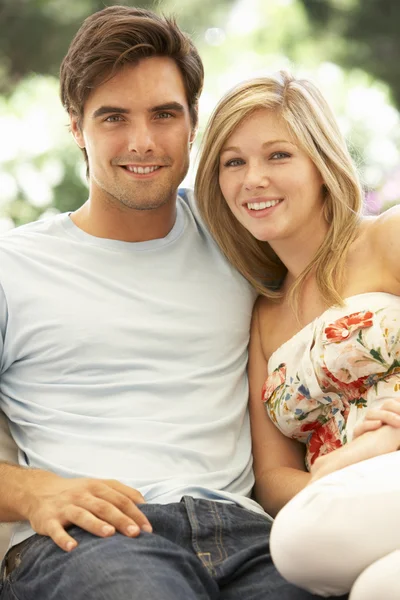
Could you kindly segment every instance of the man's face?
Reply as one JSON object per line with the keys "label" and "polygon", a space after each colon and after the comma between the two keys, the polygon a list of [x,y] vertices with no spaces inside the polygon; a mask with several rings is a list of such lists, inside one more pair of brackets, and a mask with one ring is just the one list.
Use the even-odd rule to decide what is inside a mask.
{"label": "man's face", "polygon": [[194,136],[182,76],[174,61],[165,57],[153,57],[141,60],[138,64],[125,66],[111,79],[102,84],[91,93],[84,107],[83,121],[79,127],[76,117],[71,116],[71,128],[78,145],[85,148],[88,156],[91,201],[115,206],[121,209],[154,210],[175,201],[177,189],[188,171],[190,144]]}

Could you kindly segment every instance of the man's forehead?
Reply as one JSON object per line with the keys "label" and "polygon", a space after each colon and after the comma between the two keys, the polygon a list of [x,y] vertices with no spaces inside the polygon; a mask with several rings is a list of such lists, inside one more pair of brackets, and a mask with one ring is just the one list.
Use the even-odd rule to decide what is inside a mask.
{"label": "man's forehead", "polygon": [[151,110],[153,106],[168,104],[175,102],[187,108],[186,92],[181,72],[173,60],[162,57],[153,57],[147,59],[143,59],[137,63],[125,65],[116,72],[108,76],[92,90],[87,99],[86,103],[90,110],[97,110],[101,105],[117,106],[134,109],[135,106]]}

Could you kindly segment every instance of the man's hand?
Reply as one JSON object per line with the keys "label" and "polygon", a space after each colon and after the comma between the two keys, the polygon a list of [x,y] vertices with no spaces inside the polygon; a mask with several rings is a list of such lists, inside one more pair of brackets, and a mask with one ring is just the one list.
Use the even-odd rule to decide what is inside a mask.
{"label": "man's hand", "polygon": [[76,525],[93,534],[102,537],[107,537],[112,535],[117,531],[129,537],[139,536],[140,530],[149,532],[153,531],[149,521],[136,505],[145,502],[144,498],[138,491],[115,480],[88,479],[84,478],[74,479],[65,479],[51,473],[38,471],[37,476],[32,479],[27,486],[23,506],[22,513],[37,533],[48,536],[63,550],[69,551],[77,547],[77,542],[67,533],[66,528],[71,525]]}
{"label": "man's hand", "polygon": [[353,439],[358,437],[367,432],[377,430],[383,425],[389,425],[395,428],[400,428],[400,400],[396,399],[388,399],[378,408],[372,408],[367,411],[364,420],[356,425],[354,429]]}

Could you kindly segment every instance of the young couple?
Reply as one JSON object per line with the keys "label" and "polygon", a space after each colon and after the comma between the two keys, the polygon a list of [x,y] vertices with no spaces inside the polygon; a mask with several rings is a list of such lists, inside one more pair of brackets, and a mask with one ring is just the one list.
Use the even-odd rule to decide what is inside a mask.
{"label": "young couple", "polygon": [[[74,135],[88,166],[89,198],[78,211],[17,229],[0,239],[0,402],[19,450],[19,466],[0,463],[0,521],[17,521],[10,549],[2,565],[0,599],[144,599],[297,600],[351,592],[351,600],[392,596],[385,586],[396,586],[398,527],[392,522],[400,490],[393,475],[400,439],[397,393],[398,301],[396,210],[374,220],[360,217],[362,194],[352,163],[328,106],[313,85],[284,75],[254,80],[236,88],[219,103],[207,128],[196,181],[196,206],[190,193],[176,194],[186,172],[197,123],[197,105],[203,82],[203,68],[195,47],[174,23],[143,10],[113,6],[89,17],[76,35],[61,68],[61,94]],[[250,416],[248,411],[247,348],[255,293],[260,294],[253,311],[249,360]],[[271,522],[264,511],[277,516],[270,536]],[[250,420],[254,458],[255,486],[252,466]]]}

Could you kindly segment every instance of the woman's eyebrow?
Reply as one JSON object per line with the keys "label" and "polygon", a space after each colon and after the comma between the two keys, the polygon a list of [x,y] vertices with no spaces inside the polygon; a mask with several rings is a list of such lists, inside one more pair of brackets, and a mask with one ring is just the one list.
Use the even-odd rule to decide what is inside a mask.
{"label": "woman's eyebrow", "polygon": [[[288,140],[282,139],[277,139],[275,140],[271,140],[267,142],[265,142],[262,146],[262,148],[266,148],[272,145],[279,143],[286,143],[292,145],[294,144]],[[236,146],[228,146],[230,147],[225,147],[221,149],[221,154],[229,151],[240,152],[240,148]]]}

